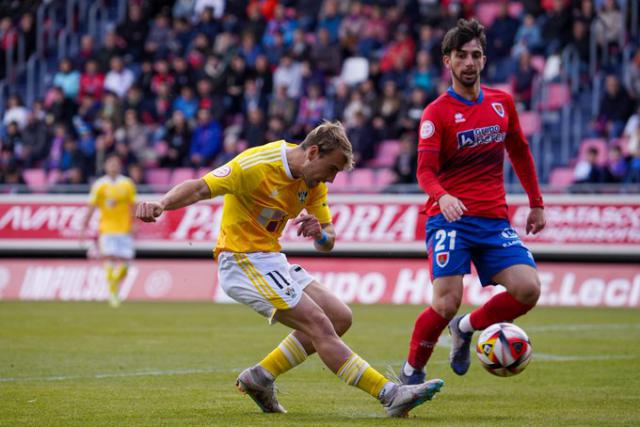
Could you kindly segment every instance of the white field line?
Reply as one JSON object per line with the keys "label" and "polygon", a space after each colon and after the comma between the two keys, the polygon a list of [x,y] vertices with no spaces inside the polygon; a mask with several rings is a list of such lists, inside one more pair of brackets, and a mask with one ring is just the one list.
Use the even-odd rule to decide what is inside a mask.
{"label": "white field line", "polygon": [[[190,369],[151,370],[111,373],[102,373],[91,375],[63,375],[32,377],[0,377],[0,383],[28,382],[41,381],[63,381],[81,379],[101,379],[135,377],[183,375],[217,373],[226,373],[241,372],[240,368],[227,369],[205,368],[194,368]],[[536,332],[557,331],[584,331],[607,330],[640,329],[640,323],[621,323],[619,324],[577,324],[555,325],[527,326],[527,330]],[[534,360],[541,362],[565,362],[582,361],[629,360],[638,359],[640,356],[628,355],[562,355],[534,352]],[[447,348],[451,347],[451,338],[443,333],[438,342],[438,346]],[[376,365],[390,364],[388,360],[380,363],[372,362]],[[432,364],[447,363],[439,361],[431,361]],[[404,361],[394,361],[393,364],[400,364]]]}

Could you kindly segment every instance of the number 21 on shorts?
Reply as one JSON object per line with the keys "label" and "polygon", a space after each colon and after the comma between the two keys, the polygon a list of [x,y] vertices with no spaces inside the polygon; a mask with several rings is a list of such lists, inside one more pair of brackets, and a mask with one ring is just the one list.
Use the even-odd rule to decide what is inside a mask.
{"label": "number 21 on shorts", "polygon": [[450,256],[449,251],[455,250],[456,238],[456,230],[448,231],[441,229],[436,232],[435,239],[435,246],[433,250],[435,254],[435,259],[436,263],[440,268],[444,268],[448,264]]}

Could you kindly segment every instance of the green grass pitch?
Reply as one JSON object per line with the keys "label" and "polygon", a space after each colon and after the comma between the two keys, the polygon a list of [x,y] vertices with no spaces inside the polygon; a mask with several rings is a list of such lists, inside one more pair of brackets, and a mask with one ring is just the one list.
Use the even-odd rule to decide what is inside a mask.
{"label": "green grass pitch", "polygon": [[[313,356],[305,364],[279,378],[280,401],[288,410],[289,414],[262,414],[251,399],[238,393],[233,385],[239,371],[261,359],[287,332],[283,326],[268,326],[265,320],[243,306],[205,303],[127,303],[115,311],[104,303],[40,302],[1,302],[0,307],[0,425],[67,426],[175,425],[382,426],[444,425],[448,426],[511,425],[567,426],[572,425],[640,425],[640,317],[637,310],[537,308],[518,323],[531,335],[535,355],[529,367],[519,377],[499,378],[486,373],[475,359],[468,375],[459,378],[448,368],[446,338],[436,350],[429,366],[428,376],[444,378],[446,385],[436,399],[414,410],[409,419],[386,419],[379,403],[361,391],[343,384]],[[358,353],[384,373],[387,366],[398,368],[405,357],[409,335],[419,306],[354,306],[354,325],[344,339]]]}

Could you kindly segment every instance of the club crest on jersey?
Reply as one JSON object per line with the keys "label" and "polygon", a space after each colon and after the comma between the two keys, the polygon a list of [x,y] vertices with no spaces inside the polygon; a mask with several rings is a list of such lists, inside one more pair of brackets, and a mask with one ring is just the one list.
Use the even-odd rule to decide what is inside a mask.
{"label": "club crest on jersey", "polygon": [[444,252],[441,252],[437,254],[436,255],[436,261],[437,265],[441,268],[443,268],[448,264],[450,257],[450,255],[448,251]]}
{"label": "club crest on jersey", "polygon": [[466,120],[463,115],[464,114],[457,112],[454,116],[455,123],[459,123],[467,121]]}
{"label": "club crest on jersey", "polygon": [[307,197],[308,193],[307,191],[301,191],[297,193],[300,203],[304,204],[305,201]]}
{"label": "club crest on jersey", "polygon": [[226,165],[216,168],[218,169],[213,170],[212,174],[217,177],[222,178],[228,176],[231,172],[231,167],[227,165]]}
{"label": "club crest on jersey", "polygon": [[422,139],[426,139],[431,137],[434,133],[435,131],[435,127],[432,121],[428,120],[425,120],[422,124],[420,128],[420,136]]}
{"label": "club crest on jersey", "polygon": [[503,118],[505,114],[505,112],[504,108],[502,104],[498,102],[495,102],[491,104],[491,105],[494,110],[499,116]]}

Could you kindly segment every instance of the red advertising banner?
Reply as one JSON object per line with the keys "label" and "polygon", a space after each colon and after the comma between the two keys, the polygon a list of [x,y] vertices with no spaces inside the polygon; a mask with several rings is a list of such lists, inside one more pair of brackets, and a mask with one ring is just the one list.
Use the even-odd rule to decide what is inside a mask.
{"label": "red advertising banner", "polygon": [[[546,201],[547,228],[534,237],[525,235],[524,230],[529,208],[525,197],[509,197],[510,220],[529,248],[536,253],[581,253],[640,254],[640,196],[549,196]],[[343,252],[356,251],[375,253],[411,252],[424,253],[424,216],[420,213],[425,199],[420,196],[378,195],[335,195],[330,204],[338,237],[335,251]],[[79,249],[77,239],[86,209],[86,198],[79,196],[6,196],[0,198],[0,249],[24,248],[33,249]],[[136,248],[172,251],[199,251],[212,249],[217,236],[222,211],[221,199],[204,202],[183,209],[164,213],[156,224],[137,223]],[[313,245],[297,237],[294,227],[286,227],[282,240],[284,249],[288,251],[311,250]],[[97,223],[97,213],[92,222],[94,230]]]}
{"label": "red advertising banner", "polygon": [[[289,262],[301,264],[320,282],[326,285],[339,297],[347,303],[374,304],[430,304],[432,288],[426,261],[418,259],[374,259],[292,258]],[[577,306],[640,307],[640,266],[628,264],[603,264],[543,263],[538,266],[542,289],[539,305],[548,306]],[[22,259],[0,259],[0,300],[107,300],[108,289],[101,264],[96,261],[78,260]],[[126,300],[208,300],[222,303],[231,302],[217,283],[216,264],[211,260],[136,260],[121,287],[121,297]],[[494,294],[503,290],[500,286],[482,288],[475,273],[465,277],[464,304],[481,305]]]}

